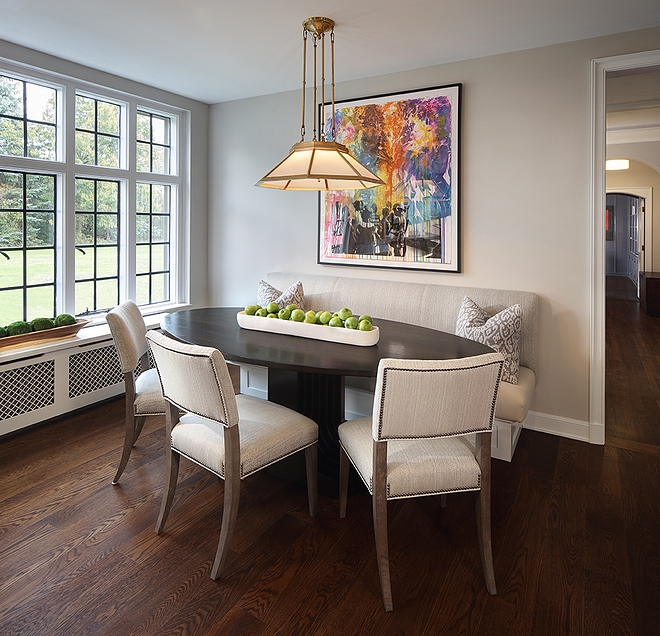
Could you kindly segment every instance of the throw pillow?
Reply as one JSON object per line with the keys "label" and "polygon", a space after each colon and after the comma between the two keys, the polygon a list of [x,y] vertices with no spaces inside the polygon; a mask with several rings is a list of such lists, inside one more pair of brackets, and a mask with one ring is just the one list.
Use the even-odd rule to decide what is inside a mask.
{"label": "throw pillow", "polygon": [[271,302],[276,302],[282,309],[290,304],[294,304],[304,311],[304,295],[302,282],[298,281],[283,292],[275,288],[264,280],[260,280],[259,283],[257,297],[257,304],[264,306]]}
{"label": "throw pillow", "polygon": [[520,341],[522,329],[522,310],[520,305],[513,305],[491,317],[479,306],[467,296],[463,298],[456,325],[456,334],[489,346],[504,355],[504,362],[501,380],[514,384],[518,384],[518,379],[520,348]]}

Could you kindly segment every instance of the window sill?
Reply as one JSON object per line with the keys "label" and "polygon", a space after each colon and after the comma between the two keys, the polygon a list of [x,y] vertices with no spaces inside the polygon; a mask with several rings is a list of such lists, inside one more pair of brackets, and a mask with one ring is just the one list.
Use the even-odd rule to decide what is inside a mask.
{"label": "window sill", "polygon": [[[82,329],[73,337],[28,345],[18,345],[4,349],[0,348],[0,365],[22,359],[36,357],[59,350],[89,345],[105,340],[112,339],[104,314],[95,317],[93,322]],[[167,311],[162,311],[163,307],[159,308],[159,313],[148,314],[144,316],[145,323],[148,329],[158,328],[163,317],[174,311],[190,308],[189,304],[167,305]]]}

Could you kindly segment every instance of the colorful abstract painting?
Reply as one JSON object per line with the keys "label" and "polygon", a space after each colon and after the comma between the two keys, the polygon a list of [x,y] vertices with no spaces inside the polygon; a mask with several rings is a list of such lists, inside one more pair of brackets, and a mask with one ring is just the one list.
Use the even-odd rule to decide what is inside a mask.
{"label": "colorful abstract painting", "polygon": [[458,237],[458,139],[460,84],[440,88],[336,103],[333,123],[329,107],[324,108],[326,137],[330,140],[334,124],[336,141],[345,145],[356,158],[384,181],[386,185],[363,190],[326,192],[321,195],[319,234],[319,263],[452,271],[459,272]]}

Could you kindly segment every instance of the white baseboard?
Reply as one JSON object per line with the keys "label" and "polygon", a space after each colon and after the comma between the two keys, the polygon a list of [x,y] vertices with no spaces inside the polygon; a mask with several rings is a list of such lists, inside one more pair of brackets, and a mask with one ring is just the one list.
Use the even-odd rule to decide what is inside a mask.
{"label": "white baseboard", "polygon": [[598,437],[598,434],[590,435],[590,429],[596,427],[596,425],[590,427],[588,422],[530,411],[524,423],[524,428],[528,429],[552,434],[572,439],[594,443],[604,443],[604,427],[602,427],[603,433],[603,441],[598,441],[591,437]]}
{"label": "white baseboard", "polygon": [[[492,456],[510,462],[522,429],[524,428],[597,444],[604,444],[604,426],[596,424],[590,426],[588,422],[530,411],[522,424],[514,423],[496,419],[494,423],[492,441]],[[267,400],[268,371],[266,367],[241,364],[241,392]],[[354,419],[371,415],[373,406],[373,393],[347,385],[345,392],[345,419]]]}

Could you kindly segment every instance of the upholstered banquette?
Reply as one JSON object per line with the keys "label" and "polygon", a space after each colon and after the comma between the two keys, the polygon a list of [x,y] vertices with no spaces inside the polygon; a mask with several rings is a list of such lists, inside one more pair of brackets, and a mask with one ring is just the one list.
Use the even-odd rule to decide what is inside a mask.
{"label": "upholstered banquette", "polygon": [[[281,272],[272,272],[264,279],[278,290],[285,290],[299,281],[303,284],[305,309],[327,309],[334,311],[346,306],[356,312],[369,314],[374,317],[406,322],[455,334],[457,318],[464,298],[469,297],[491,316],[513,305],[520,304],[522,311],[522,331],[520,341],[520,365],[517,384],[501,382],[496,410],[496,426],[493,432],[493,457],[510,460],[523,422],[530,408],[534,393],[538,366],[537,349],[538,296],[532,292],[391,281]],[[347,390],[371,390],[369,384],[358,378],[346,378]]]}

